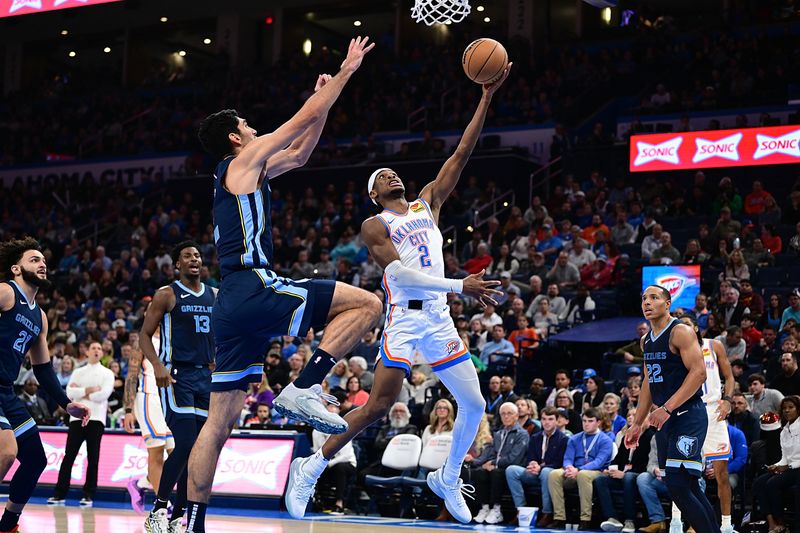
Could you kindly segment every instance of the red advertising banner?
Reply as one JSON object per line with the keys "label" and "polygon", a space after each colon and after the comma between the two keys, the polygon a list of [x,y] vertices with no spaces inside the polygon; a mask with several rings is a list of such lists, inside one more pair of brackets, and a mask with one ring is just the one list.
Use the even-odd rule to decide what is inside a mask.
{"label": "red advertising banner", "polygon": [[750,166],[800,163],[800,125],[784,126],[644,135],[631,136],[630,149],[630,172],[710,168],[717,167]]}
{"label": "red advertising banner", "polygon": [[[258,496],[282,496],[286,483],[294,449],[294,441],[290,439],[250,438],[231,437],[227,442],[220,455],[214,480],[213,491],[218,494]],[[100,453],[98,481],[98,488],[125,488],[130,478],[137,479],[147,474],[147,448],[139,435],[108,433],[103,436]],[[39,482],[55,484],[64,455],[67,433],[39,429],[47,458],[47,465]],[[81,448],[71,471],[71,486],[81,486],[85,480],[87,465],[85,442]],[[3,480],[9,481],[20,463],[16,462]]]}
{"label": "red advertising banner", "polygon": [[35,13],[40,13],[57,10],[95,5],[122,1],[120,0],[0,0],[0,18]]}

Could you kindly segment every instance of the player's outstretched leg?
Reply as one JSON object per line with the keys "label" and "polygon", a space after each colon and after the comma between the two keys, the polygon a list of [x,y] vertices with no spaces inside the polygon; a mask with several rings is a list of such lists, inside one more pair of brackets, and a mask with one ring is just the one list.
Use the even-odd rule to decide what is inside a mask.
{"label": "player's outstretched leg", "polygon": [[9,489],[9,495],[2,518],[0,518],[0,532],[17,532],[17,523],[24,507],[31,496],[40,476],[48,464],[38,431],[34,428],[21,435],[17,443],[18,449],[16,457],[20,464],[11,481]]}
{"label": "player's outstretched leg", "polygon": [[273,403],[274,409],[283,416],[304,421],[319,431],[328,434],[339,434],[346,432],[347,424],[341,416],[326,409],[320,384],[333,367],[337,360],[349,352],[369,330],[375,326],[382,314],[383,308],[379,299],[373,294],[349,285],[336,282],[327,316],[327,323],[322,341],[304,369],[295,381],[284,388]]}
{"label": "player's outstretched leg", "polygon": [[472,521],[472,514],[464,499],[463,481],[459,476],[464,458],[475,438],[485,407],[485,401],[481,394],[477,373],[471,361],[466,361],[436,373],[454,397],[458,406],[458,410],[453,429],[453,440],[449,454],[443,466],[437,470],[428,474],[427,479],[428,485],[434,493],[445,501],[445,505],[450,514],[459,521],[466,524]]}
{"label": "player's outstretched leg", "polygon": [[[300,518],[304,517],[308,502],[313,494],[316,482],[327,466],[330,459],[365,428],[385,416],[401,391],[406,369],[384,366],[380,360],[376,366],[374,383],[367,403],[359,409],[351,410],[344,418],[348,425],[347,430],[343,433],[331,436],[317,452],[306,458],[297,458],[292,462],[285,497],[286,507],[292,517]],[[338,412],[338,407],[333,406],[334,411]]]}

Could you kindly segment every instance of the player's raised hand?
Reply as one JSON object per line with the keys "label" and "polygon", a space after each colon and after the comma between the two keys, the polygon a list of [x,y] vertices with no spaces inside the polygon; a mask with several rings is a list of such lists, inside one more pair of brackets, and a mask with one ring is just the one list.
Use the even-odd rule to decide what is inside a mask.
{"label": "player's raised hand", "polygon": [[161,361],[156,361],[158,362],[153,364],[154,370],[154,374],[156,383],[159,388],[166,388],[177,381],[171,376],[169,372]]}
{"label": "player's raised hand", "polygon": [[351,40],[346,58],[341,65],[341,70],[345,71],[351,74],[355,72],[360,66],[365,55],[374,48],[375,43],[368,44],[369,40],[368,36],[362,38],[360,36]]}
{"label": "player's raised hand", "polygon": [[91,413],[89,408],[83,404],[74,402],[71,402],[66,406],[66,410],[69,415],[76,418],[80,419],[83,427],[87,425],[90,418]]}
{"label": "player's raised hand", "polygon": [[320,74],[318,77],[314,90],[314,92],[316,92],[320,90],[332,77],[330,74]]}
{"label": "player's raised hand", "polygon": [[511,69],[513,65],[513,62],[509,62],[499,79],[491,83],[483,85],[483,89],[484,95],[489,96],[493,95],[496,90],[502,85],[509,75]]}
{"label": "player's raised hand", "polygon": [[491,288],[500,285],[500,281],[496,280],[484,280],[485,268],[478,273],[467,276],[463,281],[463,289],[462,293],[477,299],[480,305],[485,308],[488,304],[497,305],[495,297],[502,295],[502,292]]}

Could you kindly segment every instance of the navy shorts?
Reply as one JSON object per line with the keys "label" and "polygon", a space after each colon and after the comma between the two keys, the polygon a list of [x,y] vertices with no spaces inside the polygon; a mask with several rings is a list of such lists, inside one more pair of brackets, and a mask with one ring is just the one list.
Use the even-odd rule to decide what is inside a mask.
{"label": "navy shorts", "polygon": [[656,432],[656,438],[659,467],[666,472],[684,467],[691,474],[698,477],[702,475],[703,469],[703,460],[702,451],[707,432],[708,418],[704,403],[698,399],[689,401],[674,411],[660,431]]}
{"label": "navy shorts", "polygon": [[303,280],[297,281],[279,277],[274,272],[263,269],[253,269],[235,272],[224,277],[217,296],[212,316],[212,326],[216,348],[216,368],[212,375],[211,391],[244,390],[250,382],[261,382],[264,362],[270,339],[277,336],[305,336],[310,328],[320,329],[326,324],[336,283],[331,280]]}
{"label": "navy shorts", "polygon": [[18,438],[26,432],[34,431],[38,431],[37,426],[24,404],[13,392],[13,387],[3,387],[0,391],[0,429],[5,430],[13,430],[15,437]]}
{"label": "navy shorts", "polygon": [[208,366],[173,363],[169,373],[176,382],[165,388],[160,389],[162,406],[166,422],[170,429],[179,418],[208,418],[208,412],[211,378],[211,372]]}

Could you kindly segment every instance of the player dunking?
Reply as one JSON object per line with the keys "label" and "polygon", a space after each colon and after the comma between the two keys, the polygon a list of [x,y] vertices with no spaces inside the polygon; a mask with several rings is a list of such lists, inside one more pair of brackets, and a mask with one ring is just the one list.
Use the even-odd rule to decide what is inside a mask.
{"label": "player dunking", "polygon": [[294,116],[272,133],[260,136],[234,110],[224,110],[208,117],[201,125],[199,139],[208,151],[222,160],[216,168],[214,207],[215,238],[222,276],[220,291],[213,312],[212,325],[216,349],[216,368],[212,376],[209,416],[191,453],[189,464],[189,503],[187,532],[194,533],[204,532],[205,511],[220,451],[241,411],[247,385],[262,380],[264,356],[271,338],[280,335],[304,336],[310,328],[325,329],[324,338],[297,380],[285,388],[272,404],[279,413],[307,422],[324,433],[340,433],[346,430],[345,420],[324,408],[320,383],[340,357],[347,353],[380,318],[383,304],[373,294],[346,284],[329,280],[292,280],[280,277],[272,271],[272,236],[269,180],[304,164],[318,142],[328,111],[373,45],[361,37],[351,40],[347,55],[337,76],[320,76],[314,93]]}
{"label": "player dunking", "polygon": [[[186,505],[186,467],[190,453],[208,415],[211,375],[210,365],[214,359],[214,347],[211,326],[212,311],[217,290],[200,282],[202,260],[198,245],[190,240],[175,245],[171,256],[179,275],[179,279],[157,291],[146,313],[140,336],[140,346],[146,358],[153,366],[156,384],[160,389],[161,403],[167,424],[175,439],[175,448],[165,462],[158,485],[154,506],[144,523],[147,533],[164,533],[178,531]],[[167,517],[168,499],[177,481],[178,487],[171,517]],[[153,348],[152,336],[157,328],[160,332],[160,347],[158,355]]]}
{"label": "player dunking", "polygon": [[25,357],[29,356],[35,376],[43,390],[72,416],[81,419],[84,426],[89,422],[90,410],[83,404],[70,402],[60,385],[52,366],[47,345],[48,324],[46,315],[36,302],[38,289],[50,287],[45,259],[36,240],[28,238],[0,243],[0,273],[6,280],[0,284],[0,478],[4,477],[17,458],[20,464],[10,483],[8,500],[0,522],[0,533],[17,533],[19,518],[47,464],[45,453],[35,422],[14,392],[13,386]]}
{"label": "player dunking", "polygon": [[[157,493],[164,463],[164,452],[171,453],[175,445],[173,436],[166,423],[152,365],[143,355],[139,348],[135,347],[129,359],[124,391],[123,403],[125,410],[123,427],[127,433],[135,432],[135,422],[138,421],[148,454],[147,476],[139,479],[131,478],[127,487],[130,495],[133,509],[139,513],[144,512],[144,491],[147,485]],[[157,333],[152,336],[154,349],[160,349],[160,338]]]}
{"label": "player dunking", "polygon": [[[708,429],[703,449],[703,455],[706,461],[711,463],[716,481],[721,513],[721,533],[734,533],[731,519],[732,495],[728,469],[728,462],[731,456],[730,438],[726,419],[731,409],[731,397],[734,391],[734,378],[724,347],[720,341],[702,338],[697,323],[692,317],[684,315],[679,320],[693,329],[701,345],[707,377],[703,387],[703,401],[706,407],[708,419]],[[674,504],[670,529],[670,533],[683,532],[680,510]],[[724,377],[724,396],[720,374]]]}
{"label": "player dunking", "polygon": [[375,170],[368,181],[368,191],[372,200],[384,208],[383,212],[365,221],[362,226],[362,235],[373,258],[385,271],[383,283],[388,305],[386,321],[380,346],[373,387],[365,406],[347,414],[348,429],[344,434],[331,436],[317,452],[308,458],[297,458],[292,463],[285,498],[288,512],[296,519],[303,516],[317,480],[333,456],[363,429],[385,415],[400,393],[404,379],[410,374],[414,351],[420,351],[455,398],[459,407],[453,430],[453,443],[444,466],[428,475],[428,485],[445,503],[452,516],[466,524],[473,518],[461,492],[462,482],[459,476],[463,460],[474,440],[485,407],[475,367],[453,324],[445,298],[446,293],[464,293],[478,298],[481,304],[495,303],[492,297],[500,292],[490,288],[500,283],[496,281],[482,281],[483,271],[462,280],[444,278],[443,240],[437,224],[441,207],[455,187],[480,134],[493,95],[509,74],[510,63],[499,80],[483,87],[483,97],[454,154],[445,163],[434,181],[423,187],[418,199],[410,203],[406,200],[404,185],[396,173],[386,168]]}
{"label": "player dunking", "polygon": [[714,517],[714,511],[697,481],[703,470],[702,451],[708,427],[708,417],[701,396],[701,388],[706,379],[706,370],[701,350],[694,331],[670,315],[671,295],[663,287],[651,285],[642,294],[641,305],[644,316],[650,323],[652,330],[641,339],[644,358],[643,380],[636,417],[625,436],[626,446],[630,449],[636,447],[646,422],[658,429],[656,434],[659,467],[666,472],[665,481],[672,498],[697,533],[720,533]]}

